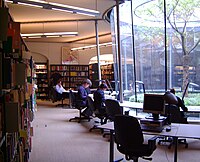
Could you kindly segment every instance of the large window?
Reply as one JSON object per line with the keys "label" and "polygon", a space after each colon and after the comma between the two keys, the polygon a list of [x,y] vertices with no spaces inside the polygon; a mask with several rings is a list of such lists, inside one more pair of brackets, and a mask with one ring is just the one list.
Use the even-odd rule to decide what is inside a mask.
{"label": "large window", "polygon": [[[126,1],[119,6],[120,34],[120,41],[122,66],[123,94],[125,100],[138,101],[142,100],[143,86],[145,89],[146,93],[151,92],[162,93],[171,88],[175,88],[178,95],[182,97],[184,93],[186,98],[184,98],[186,105],[200,105],[200,23],[200,5],[199,0],[195,0],[191,1],[187,0],[172,0],[168,1],[160,0],[133,0],[131,1]],[[117,35],[116,10],[114,7],[111,16],[111,24],[113,40],[117,47]],[[118,64],[118,52],[116,47],[114,50],[115,58],[115,65]],[[115,70],[116,76],[117,82],[119,79],[117,65]]]}

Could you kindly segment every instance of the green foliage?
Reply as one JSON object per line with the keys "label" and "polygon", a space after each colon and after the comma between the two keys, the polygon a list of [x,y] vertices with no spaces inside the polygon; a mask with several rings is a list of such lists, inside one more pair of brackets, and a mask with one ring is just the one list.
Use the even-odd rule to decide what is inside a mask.
{"label": "green foliage", "polygon": [[[184,102],[186,106],[200,106],[200,95],[199,93],[195,93],[191,94],[190,92],[189,96],[184,98]],[[138,94],[137,97],[137,102],[141,103],[143,102],[144,94],[140,93],[142,94]],[[135,96],[131,96],[129,99],[130,102],[135,102]],[[183,94],[181,93],[177,93],[178,96],[180,96]]]}
{"label": "green foliage", "polygon": [[[184,98],[184,102],[186,106],[200,106],[200,94],[198,93],[192,93],[194,94],[189,93],[188,97],[186,97]],[[178,95],[180,96],[180,92]]]}
{"label": "green foliage", "polygon": [[[143,102],[144,94],[142,92],[141,94],[137,94],[137,102],[142,103]],[[129,99],[130,102],[135,102],[135,96],[131,96]]]}

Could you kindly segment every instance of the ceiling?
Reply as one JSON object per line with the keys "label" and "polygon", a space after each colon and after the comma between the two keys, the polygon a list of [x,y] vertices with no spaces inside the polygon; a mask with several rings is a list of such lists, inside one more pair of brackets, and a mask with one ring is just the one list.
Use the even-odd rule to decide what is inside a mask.
{"label": "ceiling", "polygon": [[63,4],[73,6],[90,9],[99,11],[100,15],[96,17],[89,16],[58,11],[44,9],[27,6],[15,4],[7,3],[8,8],[10,13],[12,17],[15,22],[21,22],[21,33],[24,34],[33,33],[56,32],[78,32],[78,36],[74,36],[54,38],[39,38],[35,39],[25,38],[25,42],[45,42],[68,43],[78,43],[91,44],[95,44],[96,39],[95,38],[95,20],[98,20],[99,42],[102,43],[111,41],[111,36],[110,25],[104,18],[104,14],[117,3],[115,0],[46,0],[49,2],[54,2]]}

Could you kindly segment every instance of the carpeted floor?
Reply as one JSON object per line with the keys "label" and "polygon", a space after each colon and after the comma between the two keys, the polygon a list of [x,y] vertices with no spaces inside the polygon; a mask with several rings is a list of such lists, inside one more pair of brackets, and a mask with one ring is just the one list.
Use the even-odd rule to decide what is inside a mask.
{"label": "carpeted floor", "polygon": [[[78,123],[76,122],[69,122],[69,119],[74,117],[78,115],[78,111],[75,109],[66,109],[59,107],[55,107],[55,105],[50,102],[46,101],[39,101],[37,111],[35,114],[35,118],[32,124],[34,128],[34,135],[32,139],[32,150],[30,154],[30,162],[109,162],[109,145],[108,138],[103,138],[100,131],[89,132],[89,128],[93,127],[94,121]],[[178,162],[199,162],[200,154],[199,156],[200,144],[200,140],[187,140],[189,144],[189,148],[185,149],[184,146],[179,145],[178,158]],[[152,154],[153,162],[173,162],[173,148],[169,149],[165,146],[159,146],[158,144],[156,151]],[[115,147],[115,159],[118,159],[124,156],[118,152]],[[145,140],[151,137],[149,136],[145,136]],[[139,159],[140,162],[146,161],[147,160]]]}

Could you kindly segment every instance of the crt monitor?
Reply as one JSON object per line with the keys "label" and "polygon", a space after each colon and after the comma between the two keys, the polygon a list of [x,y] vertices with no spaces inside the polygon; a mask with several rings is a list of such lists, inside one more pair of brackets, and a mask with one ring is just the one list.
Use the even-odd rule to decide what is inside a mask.
{"label": "crt monitor", "polygon": [[165,104],[164,95],[158,94],[144,94],[143,108],[143,112],[152,113],[153,119],[157,120],[159,119],[159,115],[162,114],[164,115],[165,113]]}

